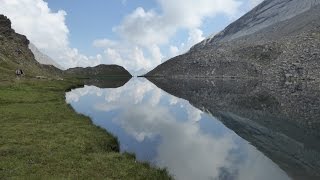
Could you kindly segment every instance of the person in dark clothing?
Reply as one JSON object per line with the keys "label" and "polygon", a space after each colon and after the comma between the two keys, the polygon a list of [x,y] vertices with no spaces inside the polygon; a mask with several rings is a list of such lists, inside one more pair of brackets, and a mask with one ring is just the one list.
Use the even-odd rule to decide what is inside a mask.
{"label": "person in dark clothing", "polygon": [[19,77],[24,75],[24,73],[22,69],[17,69],[15,73],[17,74],[15,75]]}

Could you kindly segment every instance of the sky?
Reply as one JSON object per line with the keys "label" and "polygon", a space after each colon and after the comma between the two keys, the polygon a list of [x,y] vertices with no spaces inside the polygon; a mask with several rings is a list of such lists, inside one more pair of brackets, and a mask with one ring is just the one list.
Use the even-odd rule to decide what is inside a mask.
{"label": "sky", "polygon": [[66,0],[0,0],[0,14],[6,15],[12,22],[12,26],[18,33],[26,35],[31,42],[42,52],[48,55],[65,68],[80,66],[82,67],[95,66],[99,64],[117,64],[123,66],[132,73],[138,75],[148,71],[165,61],[177,55],[187,52],[192,46],[208,37],[217,33],[261,2],[263,0],[107,0]]}

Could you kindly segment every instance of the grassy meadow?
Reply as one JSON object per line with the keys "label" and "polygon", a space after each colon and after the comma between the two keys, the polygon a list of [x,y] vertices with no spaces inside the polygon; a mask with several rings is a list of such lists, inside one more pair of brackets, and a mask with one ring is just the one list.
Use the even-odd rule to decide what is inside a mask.
{"label": "grassy meadow", "polygon": [[133,155],[119,153],[119,147],[117,139],[101,128],[94,126],[89,118],[78,114],[65,102],[65,93],[68,89],[80,86],[82,84],[76,80],[65,80],[61,81],[53,80],[42,80],[26,78],[6,80],[3,75],[0,82],[0,179],[113,179],[171,179],[166,170],[161,170],[144,163],[136,162]]}

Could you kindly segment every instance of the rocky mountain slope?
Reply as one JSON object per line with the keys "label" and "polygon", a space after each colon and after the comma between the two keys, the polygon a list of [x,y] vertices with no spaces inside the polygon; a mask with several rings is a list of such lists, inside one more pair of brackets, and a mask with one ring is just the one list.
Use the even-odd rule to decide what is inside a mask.
{"label": "rocky mountain slope", "polygon": [[65,69],[57,63],[51,58],[48,56],[44,54],[32,43],[29,44],[29,49],[31,50],[34,55],[36,60],[41,64],[48,65],[52,65],[59,69]]}
{"label": "rocky mountain slope", "polygon": [[0,73],[1,79],[11,78],[15,77],[15,69],[22,69],[28,75],[42,75],[46,74],[44,69],[42,65],[35,60],[33,55],[31,51],[28,47],[29,41],[25,36],[18,34],[11,28],[11,24],[10,20],[6,17],[0,14]]}
{"label": "rocky mountain slope", "polygon": [[196,45],[188,52],[184,55],[178,56],[160,65],[146,75],[147,76],[194,77],[229,77],[252,78],[277,79],[320,79],[319,71],[320,67],[319,61],[320,57],[320,1],[316,0],[300,1],[302,0],[266,0],[251,11],[230,25],[216,36],[211,37]]}
{"label": "rocky mountain slope", "polygon": [[205,40],[193,48],[204,46],[207,44],[212,44],[219,41],[228,41],[244,36],[252,34],[267,27],[275,24],[292,18],[300,14],[309,10],[315,6],[320,4],[320,1],[316,0],[300,1],[302,0],[266,0],[248,13],[235,22],[229,25],[228,27],[218,34]]}
{"label": "rocky mountain slope", "polygon": [[94,78],[110,76],[121,77],[132,77],[130,73],[124,68],[120,66],[116,65],[99,65],[95,67],[80,68],[82,67],[72,68],[71,68],[65,71],[64,72],[65,75],[69,75],[79,77],[89,77]]}

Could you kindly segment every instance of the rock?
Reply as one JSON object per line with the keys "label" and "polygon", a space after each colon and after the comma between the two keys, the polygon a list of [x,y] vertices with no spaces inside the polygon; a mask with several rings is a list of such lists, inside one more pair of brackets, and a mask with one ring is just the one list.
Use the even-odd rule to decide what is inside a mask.
{"label": "rock", "polygon": [[285,76],[287,79],[293,77],[293,75],[291,74],[285,74]]}
{"label": "rock", "polygon": [[11,27],[11,22],[6,16],[2,15],[0,15],[0,34],[5,35],[9,35],[13,32],[14,32],[12,28]]}

